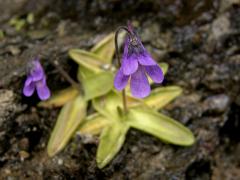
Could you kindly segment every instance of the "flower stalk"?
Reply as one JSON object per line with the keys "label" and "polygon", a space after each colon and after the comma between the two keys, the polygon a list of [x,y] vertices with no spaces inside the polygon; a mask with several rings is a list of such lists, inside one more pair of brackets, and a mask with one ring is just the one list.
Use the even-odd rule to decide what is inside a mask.
{"label": "flower stalk", "polygon": [[67,81],[75,88],[79,91],[82,92],[80,85],[69,76],[62,68],[59,64],[60,63],[56,60],[55,60],[51,62],[58,71],[65,79]]}
{"label": "flower stalk", "polygon": [[[118,37],[119,33],[121,30],[125,30],[128,34],[129,35],[131,36],[131,34],[126,26],[122,26],[118,27],[118,28],[115,33],[115,43],[116,55],[118,63],[118,68],[122,67],[121,66],[121,63],[119,51],[118,42]],[[128,111],[127,105],[126,94],[125,89],[123,89],[122,91],[122,95],[123,109],[125,115]]]}

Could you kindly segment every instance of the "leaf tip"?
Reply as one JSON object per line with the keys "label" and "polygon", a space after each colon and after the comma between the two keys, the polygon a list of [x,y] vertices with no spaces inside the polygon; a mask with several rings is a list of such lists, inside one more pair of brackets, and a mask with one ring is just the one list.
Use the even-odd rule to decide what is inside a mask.
{"label": "leaf tip", "polygon": [[185,146],[190,146],[194,144],[195,142],[196,141],[194,136],[192,132],[189,130],[189,136],[184,145]]}

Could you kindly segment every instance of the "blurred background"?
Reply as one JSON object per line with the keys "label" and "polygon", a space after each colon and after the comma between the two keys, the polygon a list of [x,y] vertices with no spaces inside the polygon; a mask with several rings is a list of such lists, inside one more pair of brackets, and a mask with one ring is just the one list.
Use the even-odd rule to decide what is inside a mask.
{"label": "blurred background", "polygon": [[[141,0],[137,1],[131,0],[43,0],[39,1],[31,0],[0,0],[0,166],[0,179],[136,179],[172,179],[217,180],[222,179],[231,180],[240,179],[240,95],[240,0]],[[97,169],[95,159],[96,143],[82,141],[81,137],[75,137],[63,152],[51,159],[46,155],[46,144],[56,119],[59,109],[48,110],[37,108],[38,98],[34,97],[30,99],[23,97],[21,91],[26,73],[25,68],[27,62],[34,56],[40,53],[44,55],[43,62],[51,90],[58,90],[68,86],[67,82],[60,76],[50,62],[57,57],[66,71],[75,79],[76,67],[74,63],[68,56],[68,50],[72,48],[89,49],[104,36],[115,30],[118,26],[125,25],[128,20],[132,21],[139,33],[145,46],[157,61],[169,63],[169,71],[162,85],[180,85],[184,90],[183,95],[165,108],[164,113],[178,120],[190,128],[198,141],[191,148],[184,148],[165,144],[153,137],[132,129],[128,134],[126,142],[121,151],[109,166],[102,170]]]}

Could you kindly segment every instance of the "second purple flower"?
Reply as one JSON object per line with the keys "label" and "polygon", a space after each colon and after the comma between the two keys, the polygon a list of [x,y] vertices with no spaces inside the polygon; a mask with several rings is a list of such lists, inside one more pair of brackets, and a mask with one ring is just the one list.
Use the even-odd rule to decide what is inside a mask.
{"label": "second purple flower", "polygon": [[28,97],[33,95],[33,94],[36,88],[36,90],[38,95],[41,100],[45,100],[49,98],[50,96],[50,91],[47,85],[46,80],[46,76],[42,67],[40,63],[38,58],[37,57],[34,61],[30,62],[29,75],[28,73],[27,78],[25,82],[23,90],[23,94]]}
{"label": "second purple flower", "polygon": [[117,90],[123,90],[126,86],[130,79],[130,84],[131,92],[133,96],[139,98],[143,98],[149,95],[151,90],[150,85],[148,81],[147,75],[156,83],[162,83],[164,77],[163,72],[157,63],[153,59],[144,47],[139,37],[134,31],[131,26],[128,26],[128,29],[131,34],[131,36],[128,35],[125,41],[124,49],[121,66],[116,75],[114,81],[114,85]]}

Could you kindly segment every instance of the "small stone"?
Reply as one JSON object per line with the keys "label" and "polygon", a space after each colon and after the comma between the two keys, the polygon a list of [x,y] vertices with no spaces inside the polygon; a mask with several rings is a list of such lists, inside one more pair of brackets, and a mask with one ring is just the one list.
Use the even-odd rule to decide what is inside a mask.
{"label": "small stone", "polygon": [[90,134],[84,134],[80,135],[81,137],[82,143],[85,144],[97,144],[98,142],[97,138],[94,136]]}
{"label": "small stone", "polygon": [[240,2],[239,0],[221,0],[220,4],[220,8],[219,8],[221,13],[225,11],[230,8],[233,4],[239,4]]}
{"label": "small stone", "polygon": [[17,180],[17,178],[13,176],[9,176],[8,175],[7,180]]}
{"label": "small stone", "polygon": [[160,28],[159,24],[155,23],[150,25],[146,25],[146,26],[143,30],[142,35],[141,33],[141,38],[143,42],[150,41],[153,39],[155,39],[160,32]]}
{"label": "small stone", "polygon": [[37,127],[34,126],[32,130],[34,132],[38,131],[37,130]]}
{"label": "small stone", "polygon": [[20,151],[19,154],[21,161],[23,161],[29,157],[30,156],[28,152],[24,151]]}
{"label": "small stone", "polygon": [[24,138],[20,140],[19,145],[19,149],[22,150],[28,150],[29,146],[29,142],[28,138]]}
{"label": "small stone", "polygon": [[57,163],[58,161],[58,165],[63,165],[63,160],[62,159],[58,159]]}
{"label": "small stone", "polygon": [[21,51],[18,47],[14,46],[9,46],[8,49],[11,53],[11,54],[15,56],[16,55],[20,54],[21,52]]}
{"label": "small stone", "polygon": [[156,38],[154,39],[152,44],[155,44],[153,45],[159,49],[167,49],[168,44],[166,43],[165,39],[160,38]]}
{"label": "small stone", "polygon": [[2,127],[2,126],[7,119],[9,119],[6,117],[9,117],[11,113],[15,108],[13,104],[14,104],[15,96],[13,92],[14,91],[8,90],[0,90],[0,127]]}
{"label": "small stone", "polygon": [[5,174],[9,175],[10,173],[11,175],[11,170],[10,169],[6,169],[4,170]]}
{"label": "small stone", "polygon": [[47,30],[32,30],[34,31],[30,31],[29,30],[28,35],[31,39],[37,40],[38,39],[42,39],[46,37],[49,33],[49,31]]}
{"label": "small stone", "polygon": [[203,103],[203,107],[205,111],[211,112],[215,112],[220,113],[225,111],[228,107],[230,103],[230,99],[229,96],[228,96],[224,94],[218,94],[220,95],[215,95],[207,98]]}
{"label": "small stone", "polygon": [[212,30],[210,31],[212,31],[209,37],[209,40],[216,40],[223,36],[223,35],[227,34],[231,32],[230,29],[230,25],[229,16],[228,14],[224,14],[220,16],[215,20],[214,21],[212,25]]}

